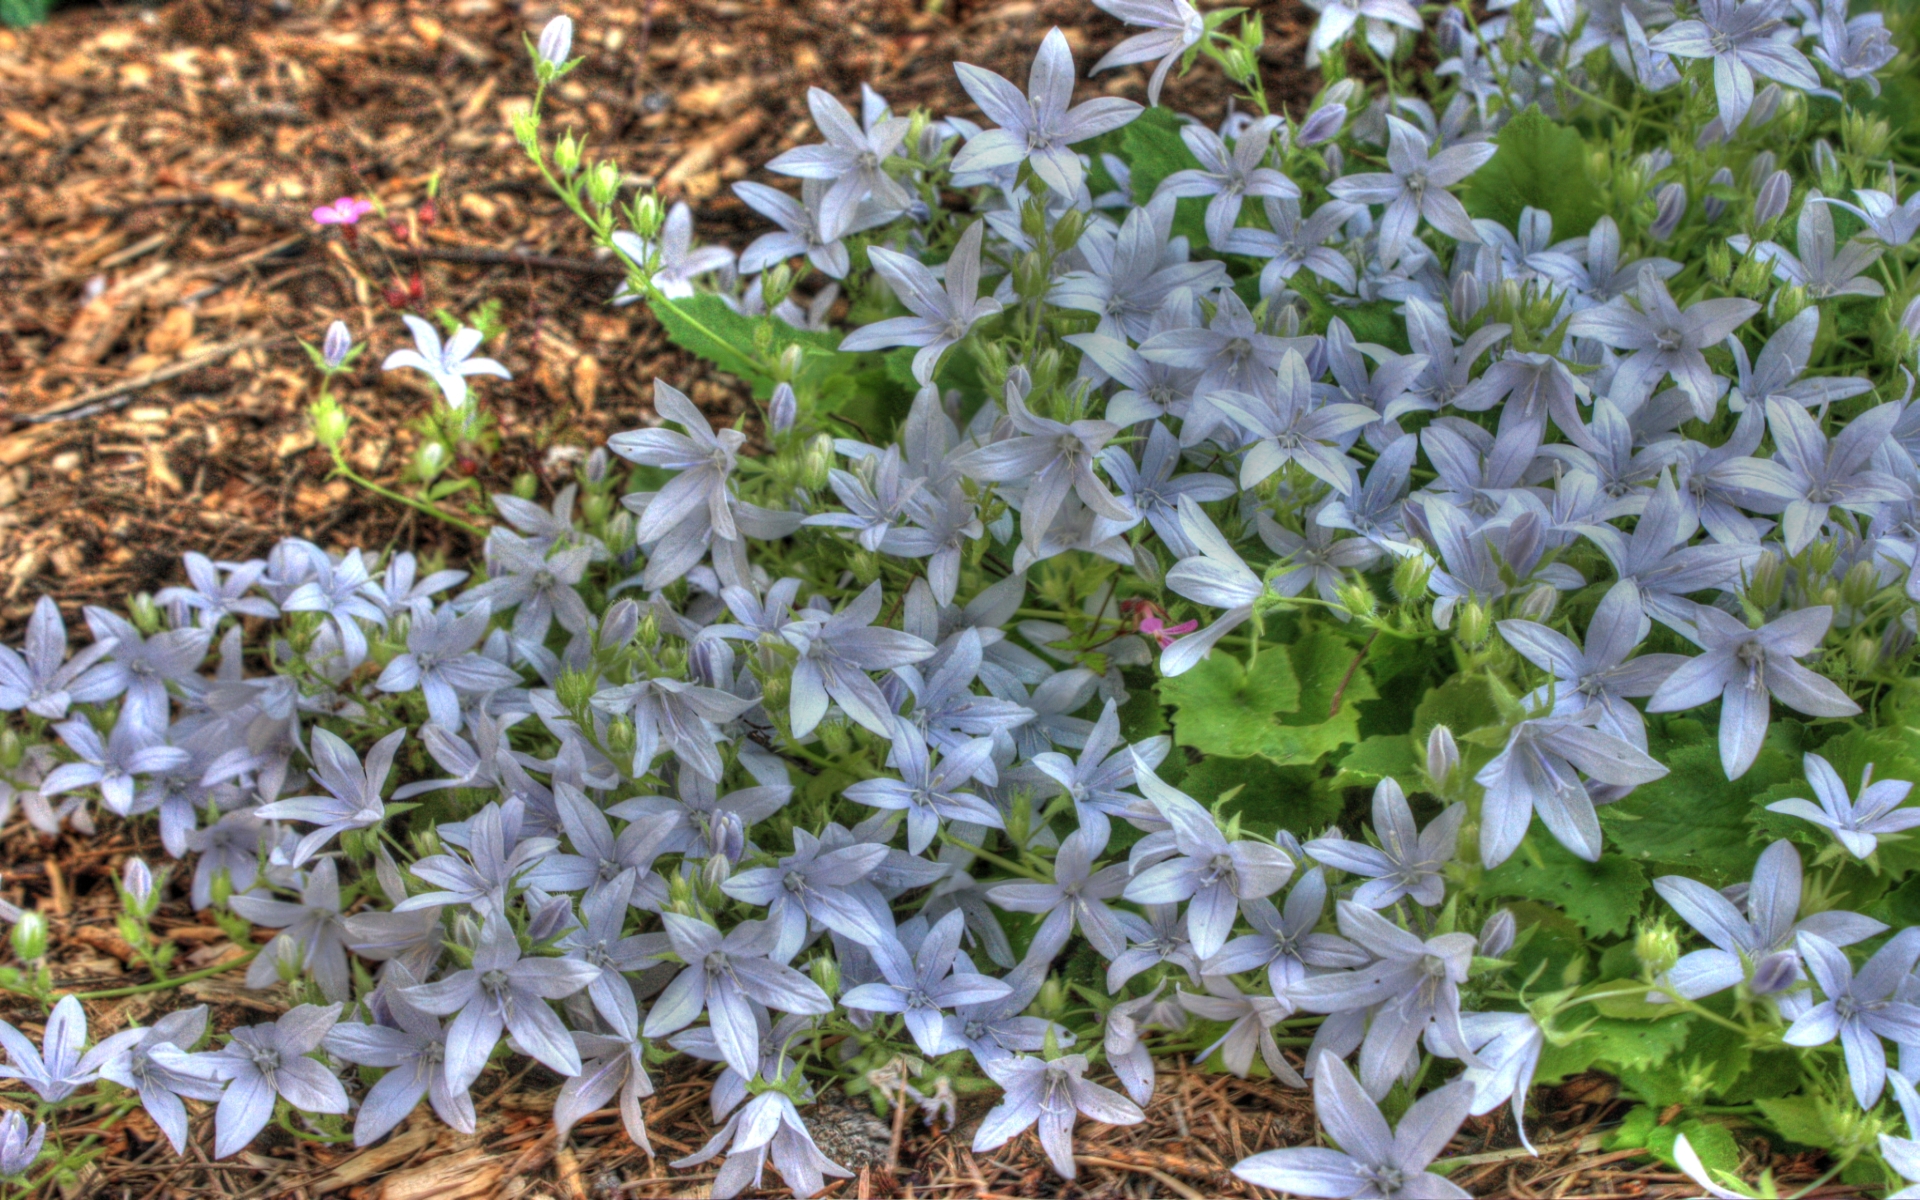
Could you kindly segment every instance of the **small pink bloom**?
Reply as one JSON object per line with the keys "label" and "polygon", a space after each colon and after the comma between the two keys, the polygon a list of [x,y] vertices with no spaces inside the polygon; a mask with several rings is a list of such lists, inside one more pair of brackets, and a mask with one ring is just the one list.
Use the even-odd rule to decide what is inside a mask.
{"label": "small pink bloom", "polygon": [[311,212],[316,224],[327,225],[355,226],[360,219],[373,211],[372,202],[352,197],[340,197],[331,204],[316,208]]}
{"label": "small pink bloom", "polygon": [[1198,627],[1198,620],[1189,620],[1173,626],[1166,625],[1162,617],[1153,615],[1141,617],[1138,627],[1141,634],[1154,637],[1162,649],[1167,648],[1180,636],[1195,631]]}

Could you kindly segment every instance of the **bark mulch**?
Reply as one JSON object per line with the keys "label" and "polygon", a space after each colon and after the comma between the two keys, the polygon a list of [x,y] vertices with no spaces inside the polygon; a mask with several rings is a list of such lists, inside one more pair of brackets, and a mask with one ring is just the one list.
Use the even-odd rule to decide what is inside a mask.
{"label": "bark mulch", "polygon": [[[482,385],[503,432],[497,455],[457,466],[491,493],[530,471],[551,491],[606,434],[649,422],[651,379],[667,377],[718,418],[744,411],[745,393],[670,345],[646,315],[606,304],[619,276],[544,188],[508,132],[532,92],[521,40],[560,8],[505,0],[178,0],[156,8],[71,8],[36,30],[0,32],[0,638],[15,641],[36,597],[52,594],[68,616],[173,582],[184,550],[232,560],[263,554],[280,536],[464,558],[476,549],[466,536],[333,481],[303,417],[316,381],[299,346],[340,316],[370,348],[339,390],[355,421],[348,455],[361,474],[391,484],[408,461],[427,396],[418,381],[381,375],[376,363],[403,339],[397,310],[497,311],[514,383]],[[623,166],[630,184],[694,203],[701,238],[741,246],[763,227],[726,189],[783,148],[814,139],[803,95],[815,83],[851,102],[869,81],[897,108],[971,112],[947,64],[961,58],[1019,79],[1044,29],[1062,25],[1084,68],[1121,32],[1080,0],[792,0],[635,0],[571,6],[585,65],[558,87],[548,114]],[[66,1196],[435,1198],[707,1196],[713,1173],[666,1168],[712,1135],[706,1070],[682,1061],[667,1066],[646,1109],[659,1159],[645,1158],[604,1111],[557,1146],[548,1120],[558,1080],[538,1069],[479,1082],[480,1133],[460,1137],[423,1112],[389,1139],[363,1152],[270,1133],[233,1161],[208,1162],[210,1109],[198,1107],[190,1155],[176,1159],[141,1111],[107,1130],[69,1124],[67,1138],[96,1133],[105,1152]],[[1168,1063],[1144,1126],[1079,1130],[1080,1179],[1058,1180],[1029,1135],[990,1155],[967,1150],[987,1101],[963,1103],[956,1131],[882,1122],[865,1102],[830,1098],[810,1114],[824,1150],[857,1172],[834,1196],[1257,1196],[1226,1169],[1243,1154],[1313,1138],[1312,1108],[1303,1093]],[[1,893],[50,917],[59,987],[86,992],[95,1037],[190,1002],[210,1004],[218,1030],[270,1019],[287,1001],[224,972],[174,990],[113,995],[148,982],[115,929],[114,879],[129,853],[166,861],[150,830],[114,824],[95,837],[43,838],[19,822],[0,832]],[[1530,1158],[1503,1115],[1471,1122],[1454,1146],[1458,1182],[1486,1195],[1647,1196],[1685,1193],[1679,1177],[1600,1147],[1599,1130],[1620,1111],[1611,1081],[1592,1076],[1542,1094]],[[1297,110],[1317,82],[1297,65],[1311,14],[1295,0],[1267,0],[1269,93]],[[181,970],[220,967],[244,951],[176,898],[155,924],[180,946]],[[313,225],[308,210],[341,194],[375,197],[385,212],[352,243]],[[1167,102],[1217,120],[1227,97],[1214,72],[1169,84]],[[30,1001],[0,996],[0,1014],[37,1038],[42,1017]],[[1132,69],[1089,85],[1138,96],[1145,74]],[[1773,1162],[1783,1181],[1814,1177],[1807,1164]]]}

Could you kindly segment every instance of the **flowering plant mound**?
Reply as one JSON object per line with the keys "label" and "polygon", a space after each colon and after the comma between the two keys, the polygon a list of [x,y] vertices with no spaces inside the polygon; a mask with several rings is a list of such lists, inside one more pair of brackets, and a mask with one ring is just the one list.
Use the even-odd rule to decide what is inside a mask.
{"label": "flowering plant mound", "polygon": [[[620,293],[758,398],[759,426],[718,429],[666,379],[654,383],[659,425],[614,436],[549,503],[496,495],[483,560],[446,568],[286,540],[261,562],[186,561],[186,580],[117,614],[88,608],[91,643],[71,655],[58,608],[42,599],[21,652],[0,648],[6,796],[41,830],[153,816],[193,902],[235,931],[277,930],[246,968],[250,986],[291,985],[295,1008],[206,1049],[206,1012],[186,1009],[89,1045],[80,1003],[51,995],[43,920],[17,911],[7,986],[53,1005],[41,1046],[0,1024],[0,1045],[45,1119],[78,1106],[144,1107],[178,1149],[194,1105],[214,1104],[214,1154],[234,1154],[266,1126],[366,1145],[420,1106],[471,1132],[474,1084],[495,1060],[523,1055],[559,1076],[558,1129],[612,1104],[642,1149],[649,1069],[677,1051],[713,1064],[714,1140],[676,1166],[720,1160],[716,1196],[779,1180],[802,1196],[847,1172],[812,1143],[806,1107],[826,1084],[951,1125],[962,1093],[997,1096],[972,1138],[985,1151],[1030,1130],[1068,1178],[1076,1121],[1139,1122],[1164,1052],[1309,1088],[1333,1144],[1257,1153],[1235,1168],[1248,1182],[1303,1195],[1458,1195],[1441,1154],[1464,1118],[1510,1106],[1521,1139],[1530,1086],[1599,1067],[1638,1101],[1615,1139],[1679,1163],[1717,1195],[1745,1195],[1734,1131],[1818,1149],[1855,1186],[1915,1178],[1920,1028],[1916,612],[1920,610],[1920,406],[1912,402],[1918,201],[1900,198],[1901,22],[1788,0],[1710,0],[1697,10],[1573,0],[1422,12],[1400,2],[1324,3],[1309,47],[1329,84],[1299,120],[1267,108],[1258,19],[1172,0],[1098,0],[1136,32],[1092,68],[1155,63],[1143,100],[1091,92],[1059,30],[1042,38],[1025,84],[956,63],[979,119],[809,94],[822,141],[781,154],[737,193],[777,228],[735,252],[697,244],[690,209],[623,193],[620,169],[541,131],[544,90],[575,67],[566,17],[528,43],[541,92],[514,132],[549,182],[630,274]],[[485,435],[486,330],[414,320],[385,369],[423,371],[441,391],[411,505],[444,517],[435,464]],[[0,1175],[72,1171],[88,1145],[12,1113],[0,1127]],[[131,862],[120,929],[160,988],[182,978],[147,925],[173,879]],[[1165,78],[1206,58],[1245,93],[1220,127],[1157,106]],[[319,348],[315,432],[344,472],[349,419],[326,386],[359,350],[338,324]],[[349,228],[363,210],[349,197],[315,214]],[[1344,72],[1363,61],[1389,85],[1376,95]]]}

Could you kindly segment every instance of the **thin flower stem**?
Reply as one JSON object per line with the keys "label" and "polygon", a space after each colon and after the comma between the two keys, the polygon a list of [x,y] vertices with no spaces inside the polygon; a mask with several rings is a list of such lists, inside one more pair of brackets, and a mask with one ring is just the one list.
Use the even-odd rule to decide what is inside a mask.
{"label": "thin flower stem", "polygon": [[336,473],[363,488],[392,501],[418,510],[482,539],[488,535],[486,530],[443,511],[423,500],[405,495],[363,477],[346,465],[343,457],[336,446],[333,453]]}
{"label": "thin flower stem", "polygon": [[256,947],[240,957],[205,969],[146,984],[122,988],[76,993],[70,993],[83,1001],[116,999],[136,995],[169,990],[189,983],[223,974],[250,963],[261,952],[261,947]]}

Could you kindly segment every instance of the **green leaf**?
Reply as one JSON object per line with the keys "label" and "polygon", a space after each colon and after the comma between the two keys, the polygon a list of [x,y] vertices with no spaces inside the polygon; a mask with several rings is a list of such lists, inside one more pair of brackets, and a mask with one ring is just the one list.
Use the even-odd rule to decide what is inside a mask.
{"label": "green leaf", "polygon": [[1459,740],[1482,728],[1503,728],[1507,723],[1507,714],[1514,703],[1499,686],[1485,676],[1477,675],[1455,675],[1429,690],[1415,709],[1412,732],[1414,742],[1423,745],[1433,726],[1445,724]]}
{"label": "green leaf", "polygon": [[1370,786],[1390,776],[1408,787],[1421,777],[1422,768],[1410,739],[1402,735],[1377,735],[1364,738],[1350,751],[1339,760],[1339,771],[1333,782],[1335,788],[1354,786]]}
{"label": "green leaf", "polygon": [[[1170,109],[1156,106],[1145,110],[1122,129],[1120,157],[1129,164],[1135,203],[1144,206],[1164,179],[1180,170],[1198,168],[1201,164],[1180,138],[1181,125]],[[1177,203],[1173,234],[1186,236],[1195,244],[1203,244],[1206,239],[1204,224],[1205,201],[1200,199],[1180,199]]]}
{"label": "green leaf", "polygon": [[1822,1108],[1813,1097],[1804,1094],[1784,1097],[1756,1099],[1754,1103],[1768,1124],[1785,1140],[1812,1148],[1829,1149],[1838,1147],[1842,1141],[1834,1133]]}
{"label": "green leaf", "polygon": [[1656,874],[1681,873],[1718,887],[1749,876],[1760,852],[1750,836],[1750,817],[1759,809],[1755,799],[1779,781],[1799,772],[1801,727],[1792,721],[1774,720],[1755,765],[1737,781],[1726,779],[1715,740],[1704,740],[1673,747],[1654,741],[1651,755],[1669,767],[1669,775],[1637,789],[1621,802],[1600,809],[1607,844]]}
{"label": "green leaf", "polygon": [[1296,709],[1300,702],[1300,685],[1288,655],[1273,649],[1259,657],[1251,674],[1232,656],[1216,652],[1184,674],[1161,681],[1161,700],[1174,709],[1175,742],[1209,753],[1242,758],[1259,752],[1277,725],[1276,715]]}
{"label": "green leaf", "polygon": [[1190,768],[1180,782],[1181,789],[1209,808],[1218,797],[1233,792],[1223,811],[1240,815],[1243,827],[1267,836],[1277,828],[1303,835],[1318,834],[1339,817],[1342,807],[1338,791],[1320,785],[1313,767],[1283,766],[1264,756],[1233,758],[1215,755]]}
{"label": "green leaf", "polygon": [[1645,1103],[1661,1108],[1675,1104],[1696,1104],[1716,1096],[1726,1097],[1727,1091],[1751,1064],[1751,1051],[1742,1035],[1711,1022],[1699,1021],[1691,1023],[1684,1050],[1670,1055],[1661,1062],[1618,1066],[1617,1073],[1623,1085]]}
{"label": "green leaf", "polygon": [[1582,860],[1550,838],[1529,836],[1514,855],[1486,876],[1483,885],[1489,894],[1544,901],[1558,906],[1593,938],[1624,934],[1639,913],[1649,885],[1640,866],[1615,854],[1604,854],[1596,864]]}
{"label": "green leaf", "polygon": [[1315,630],[1297,637],[1286,649],[1300,687],[1297,704],[1285,712],[1259,747],[1259,752],[1281,763],[1314,763],[1344,744],[1359,742],[1360,705],[1377,698],[1377,692],[1359,654],[1360,649],[1336,633]]}
{"label": "green leaf", "polygon": [[1576,130],[1551,122],[1534,106],[1509,121],[1495,138],[1498,148],[1493,158],[1466,180],[1462,199],[1471,216],[1493,220],[1510,230],[1516,227],[1524,207],[1539,208],[1551,214],[1556,237],[1582,236],[1602,214],[1597,191],[1588,179],[1586,144]]}
{"label": "green leaf", "polygon": [[1655,1022],[1638,1022],[1599,1018],[1586,1027],[1584,1035],[1564,1046],[1547,1045],[1543,1050],[1535,1079],[1542,1081],[1556,1081],[1598,1066],[1614,1071],[1658,1065],[1685,1044],[1692,1016],[1676,1014],[1671,1019]]}
{"label": "green leaf", "polygon": [[771,389],[771,380],[756,361],[754,319],[736,313],[715,295],[701,293],[677,301],[659,300],[648,305],[673,342],[713,365],[750,383],[758,393],[762,381]]}

